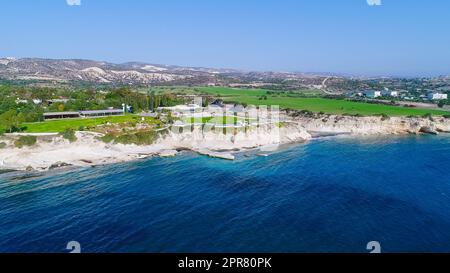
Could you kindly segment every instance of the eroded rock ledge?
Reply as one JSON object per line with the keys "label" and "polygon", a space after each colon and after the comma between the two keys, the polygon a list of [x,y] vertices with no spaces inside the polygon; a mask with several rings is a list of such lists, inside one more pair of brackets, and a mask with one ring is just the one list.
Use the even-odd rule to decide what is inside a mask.
{"label": "eroded rock ledge", "polygon": [[114,144],[108,144],[101,141],[98,133],[84,132],[76,132],[77,141],[72,143],[55,134],[39,135],[37,143],[33,146],[20,149],[14,146],[14,136],[2,137],[1,142],[5,143],[7,147],[0,149],[0,169],[9,169],[35,171],[41,171],[68,166],[90,166],[130,161],[155,156],[175,156],[179,151],[188,150],[215,157],[233,160],[235,152],[244,150],[273,145],[301,142],[310,140],[313,134],[337,134],[360,135],[421,134],[420,133],[436,134],[444,132],[450,132],[450,120],[442,117],[424,118],[390,117],[361,117],[330,115],[317,115],[313,117],[297,116],[283,116],[283,122],[278,125],[267,125],[247,130],[234,130],[226,133],[210,130],[204,130],[200,127],[180,133],[169,132],[158,138],[154,144],[145,146]]}

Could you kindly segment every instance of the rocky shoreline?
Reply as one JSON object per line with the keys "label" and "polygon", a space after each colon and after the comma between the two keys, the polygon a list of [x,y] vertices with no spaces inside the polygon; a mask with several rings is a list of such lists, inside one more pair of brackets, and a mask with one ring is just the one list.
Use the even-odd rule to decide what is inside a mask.
{"label": "rocky shoreline", "polygon": [[450,120],[442,117],[422,118],[394,117],[363,117],[328,115],[317,115],[313,117],[298,116],[294,117],[290,116],[285,118],[282,126],[265,125],[247,131],[234,131],[226,134],[215,131],[206,131],[200,127],[181,133],[170,132],[159,138],[154,144],[146,146],[115,144],[104,143],[99,138],[100,134],[89,132],[76,132],[77,141],[72,143],[57,134],[38,134],[37,143],[30,147],[16,148],[13,141],[18,135],[8,135],[0,138],[0,142],[7,144],[0,151],[0,170],[45,171],[70,166],[83,167],[131,161],[156,156],[167,157],[176,156],[179,151],[187,150],[212,157],[230,160],[234,160],[236,152],[263,147],[308,141],[315,135],[357,135],[361,136],[376,135],[424,134],[438,134],[444,132],[450,132]]}
{"label": "rocky shoreline", "polygon": [[341,134],[362,135],[392,135],[430,133],[434,134],[450,132],[450,119],[442,117],[384,117],[380,116],[362,117],[351,116],[329,115],[315,115],[311,117],[301,117],[293,118],[292,121],[302,125],[306,131],[311,132],[337,133]]}

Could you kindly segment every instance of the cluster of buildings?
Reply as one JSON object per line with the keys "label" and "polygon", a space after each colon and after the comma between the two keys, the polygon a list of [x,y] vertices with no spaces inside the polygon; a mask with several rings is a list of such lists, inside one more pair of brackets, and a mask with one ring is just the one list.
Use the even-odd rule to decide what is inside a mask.
{"label": "cluster of buildings", "polygon": [[245,114],[246,110],[243,106],[231,104],[223,104],[219,102],[214,102],[216,103],[211,104],[206,107],[203,107],[198,104],[179,105],[171,107],[161,107],[157,108],[157,113],[165,113],[170,112],[172,116],[180,118],[183,117],[195,117],[193,118],[202,117],[207,117],[222,116],[224,112],[233,115]]}
{"label": "cluster of buildings", "polygon": [[[416,99],[412,96],[408,96],[408,94],[397,91],[386,89],[382,90],[368,90],[353,92],[348,93],[347,96],[352,97],[363,97],[371,99],[381,98],[385,97],[392,98],[399,98],[407,100],[412,100]],[[430,91],[425,95],[421,95],[419,98],[423,100],[435,101],[442,100],[448,100],[448,94],[438,91]]]}
{"label": "cluster of buildings", "polygon": [[195,125],[204,125],[204,124],[217,127],[240,127],[267,124],[271,124],[275,122],[279,122],[280,117],[278,111],[273,111],[279,109],[270,109],[251,107],[245,107],[241,105],[229,104],[224,104],[219,101],[217,101],[205,107],[203,107],[196,103],[183,105],[179,105],[171,107],[159,107],[155,113],[142,113],[141,116],[166,116],[169,114],[177,119],[173,125],[176,127],[181,127]]}
{"label": "cluster of buildings", "polygon": [[[61,98],[63,99],[54,99],[46,100],[45,103],[50,106],[51,105],[57,103],[66,103],[70,101],[70,99],[65,99]],[[17,98],[16,100],[16,104],[27,104],[30,102],[29,100]],[[41,99],[31,99],[32,103],[36,105],[40,105],[44,103],[43,102]]]}
{"label": "cluster of buildings", "polygon": [[400,96],[398,95],[400,95],[398,91],[393,91],[386,89],[381,91],[371,90],[366,90],[362,92],[361,91],[361,96],[369,98],[388,97],[393,97],[395,98]]}

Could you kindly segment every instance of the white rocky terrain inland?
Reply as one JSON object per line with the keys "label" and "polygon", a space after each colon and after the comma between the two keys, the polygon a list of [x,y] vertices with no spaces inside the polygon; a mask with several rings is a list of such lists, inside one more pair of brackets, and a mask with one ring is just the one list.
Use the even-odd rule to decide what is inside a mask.
{"label": "white rocky terrain inland", "polygon": [[51,59],[29,58],[18,59],[9,57],[10,58],[0,58],[0,79],[13,80],[35,80],[54,83],[69,83],[73,82],[113,84],[118,85],[145,85],[161,83],[169,83],[179,85],[206,85],[213,84],[225,85],[229,84],[233,87],[256,87],[280,85],[282,81],[296,82],[293,88],[322,88],[325,81],[329,86],[332,81],[340,82],[345,81],[344,78],[292,72],[269,72],[241,71],[236,69],[195,67],[190,67],[154,64],[141,62],[130,62],[118,64],[100,61],[73,59]]}
{"label": "white rocky terrain inland", "polygon": [[135,63],[115,64],[104,62],[85,60],[62,60],[40,59],[27,58],[23,59],[7,58],[0,58],[0,78],[11,80],[36,80],[65,82],[78,81],[96,83],[135,84],[143,84],[160,83],[189,80],[190,78],[214,76],[213,74],[205,71],[187,68],[157,65],[153,65],[141,63]]}

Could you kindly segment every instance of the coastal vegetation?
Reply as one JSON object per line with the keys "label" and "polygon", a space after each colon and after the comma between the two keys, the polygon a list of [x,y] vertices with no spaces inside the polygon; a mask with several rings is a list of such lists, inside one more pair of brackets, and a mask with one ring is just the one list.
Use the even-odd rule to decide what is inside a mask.
{"label": "coastal vegetation", "polygon": [[122,144],[126,145],[128,144],[143,145],[149,145],[153,144],[157,137],[158,136],[156,131],[152,130],[148,130],[146,131],[142,131],[126,133],[109,133],[99,139],[106,143]]}
{"label": "coastal vegetation", "polygon": [[26,146],[31,146],[35,145],[37,141],[37,137],[35,136],[20,136],[19,139],[16,140],[15,143],[14,143],[17,148],[22,148]]}
{"label": "coastal vegetation", "polygon": [[70,128],[67,129],[63,132],[61,134],[63,138],[69,140],[70,142],[74,142],[78,139],[77,138],[75,134],[75,130],[74,130]]}

